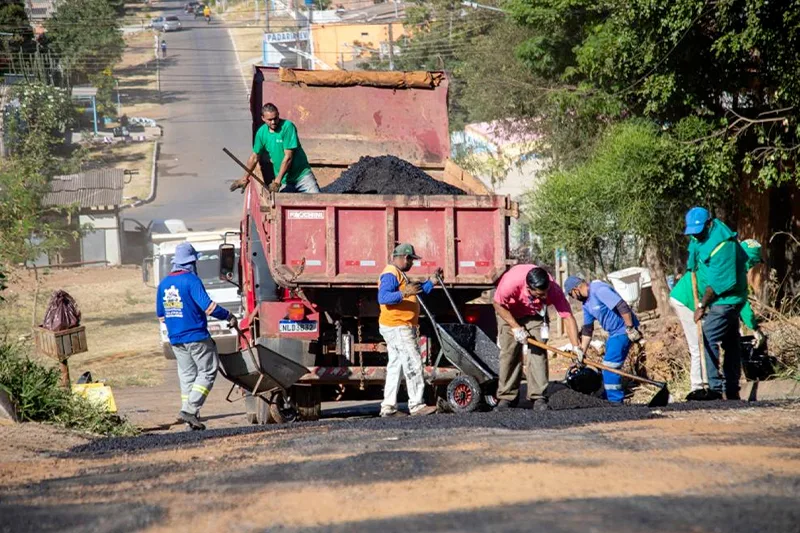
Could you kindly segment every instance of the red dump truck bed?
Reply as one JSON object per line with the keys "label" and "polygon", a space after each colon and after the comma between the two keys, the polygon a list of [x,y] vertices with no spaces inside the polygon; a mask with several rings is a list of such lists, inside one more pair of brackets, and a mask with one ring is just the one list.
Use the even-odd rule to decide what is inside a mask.
{"label": "red dump truck bed", "polygon": [[289,276],[298,286],[374,286],[381,271],[385,268],[393,248],[400,242],[412,243],[421,259],[411,272],[415,275],[429,274],[442,267],[449,285],[491,286],[502,274],[508,266],[508,219],[516,214],[517,204],[505,197],[491,196],[410,196],[315,194],[276,194],[273,205],[267,207],[266,229],[270,235],[268,252],[280,277]]}

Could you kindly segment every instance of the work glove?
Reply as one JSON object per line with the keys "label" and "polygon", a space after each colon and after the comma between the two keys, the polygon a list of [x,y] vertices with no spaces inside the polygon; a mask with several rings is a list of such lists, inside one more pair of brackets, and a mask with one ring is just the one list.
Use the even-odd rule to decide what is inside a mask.
{"label": "work glove", "polygon": [[244,177],[240,179],[233,182],[230,187],[230,191],[233,192],[237,190],[237,189],[241,189],[242,193],[243,193],[249,181],[249,177]]}
{"label": "work glove", "polygon": [[573,347],[572,350],[573,354],[576,356],[576,360],[579,365],[583,365],[584,363],[585,354],[583,350],[579,347]]}
{"label": "work glove", "polygon": [[639,342],[642,338],[642,334],[637,328],[633,327],[627,327],[626,332],[628,339],[633,343]]}
{"label": "work glove", "polygon": [[766,343],[766,337],[763,332],[759,329],[754,331],[754,348],[758,350],[759,349],[763,348]]}
{"label": "work glove", "polygon": [[227,325],[229,329],[236,329],[238,326],[238,320],[236,316],[232,313],[228,317],[227,321]]}
{"label": "work glove", "polygon": [[444,279],[444,274],[443,269],[440,267],[436,269],[436,271],[429,277],[429,281],[435,286],[439,279]]}
{"label": "work glove", "polygon": [[528,331],[524,328],[520,327],[521,328],[516,328],[512,330],[513,335],[516,341],[522,344],[526,344],[529,337]]}
{"label": "work glove", "polygon": [[267,189],[271,192],[278,192],[280,188],[281,184],[279,180],[274,180],[268,184]]}
{"label": "work glove", "polygon": [[403,297],[406,297],[419,294],[422,290],[419,283],[409,283],[403,288],[402,293]]}

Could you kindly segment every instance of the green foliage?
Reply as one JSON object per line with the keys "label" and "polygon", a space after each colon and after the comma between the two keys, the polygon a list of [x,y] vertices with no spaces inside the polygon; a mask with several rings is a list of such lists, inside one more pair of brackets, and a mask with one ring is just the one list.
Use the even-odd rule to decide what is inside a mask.
{"label": "green foliage", "polygon": [[63,146],[63,130],[72,119],[73,109],[66,90],[38,83],[15,85],[11,96],[19,102],[19,106],[12,109],[6,120],[11,157],[0,164],[0,265],[14,264],[33,259],[41,254],[60,247],[68,235],[51,215],[56,214],[56,210],[41,207],[41,199],[47,190],[49,179],[54,175],[73,170],[74,161],[59,158],[54,155]]}
{"label": "green foliage", "polygon": [[723,201],[715,196],[730,191],[734,171],[731,151],[724,145],[708,151],[706,145],[686,143],[683,137],[695,135],[709,127],[694,119],[689,119],[677,127],[675,133],[664,132],[651,122],[631,120],[612,126],[601,138],[584,163],[552,172],[528,198],[526,205],[532,229],[542,237],[546,253],[558,247],[564,248],[591,274],[604,274],[639,262],[643,247],[648,243],[655,243],[665,258],[677,265],[685,247],[681,226],[682,214],[692,205]]}
{"label": "green foliage", "polygon": [[99,72],[89,76],[89,82],[93,87],[97,88],[97,92],[96,101],[98,113],[107,117],[115,117],[117,113],[117,108],[114,96],[114,90],[116,86],[115,80],[111,66]]}
{"label": "green foliage", "polygon": [[610,122],[633,116],[646,117],[666,126],[697,116],[714,128],[691,142],[710,145],[702,151],[710,152],[718,137],[728,138],[737,154],[735,163],[764,186],[799,179],[795,162],[800,145],[800,56],[796,52],[800,39],[800,0],[773,3],[766,0],[726,0],[710,3],[704,0],[608,0],[600,3],[592,0],[509,0],[507,5],[516,21],[534,34],[518,48],[519,57],[533,73],[558,85],[546,101],[567,100],[565,111],[580,117],[580,111],[571,95],[579,94],[582,106],[597,107],[596,101],[618,101],[618,111],[604,114]]}
{"label": "green foliage", "polygon": [[91,74],[96,74],[113,65],[121,58],[125,46],[120,29],[120,20],[111,4],[106,0],[65,0],[59,3],[54,16],[45,23],[54,50],[60,55],[63,68],[72,82],[86,80]]}
{"label": "green foliage", "polygon": [[24,421],[50,422],[66,427],[101,435],[134,435],[139,431],[126,421],[83,398],[75,395],[60,386],[60,374],[58,370],[45,367],[20,354],[20,348],[4,343],[0,343],[0,388],[6,391],[15,405],[20,419]]}

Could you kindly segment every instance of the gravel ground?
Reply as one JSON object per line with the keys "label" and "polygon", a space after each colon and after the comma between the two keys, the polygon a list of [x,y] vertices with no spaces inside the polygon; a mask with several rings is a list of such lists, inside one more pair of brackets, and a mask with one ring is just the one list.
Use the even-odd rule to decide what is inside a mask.
{"label": "gravel ground", "polygon": [[[33,437],[48,443],[41,453],[2,463],[0,470],[0,532],[59,532],[334,531],[511,531],[600,532],[749,531],[796,532],[800,517],[797,496],[800,486],[800,403],[711,402],[675,404],[661,410],[635,406],[555,410],[541,413],[520,409],[499,413],[454,414],[402,419],[356,418],[285,425],[146,435],[130,439],[65,439],[59,456],[52,449],[62,433],[47,438],[41,425]],[[14,432],[11,439],[23,439],[24,432]]]}

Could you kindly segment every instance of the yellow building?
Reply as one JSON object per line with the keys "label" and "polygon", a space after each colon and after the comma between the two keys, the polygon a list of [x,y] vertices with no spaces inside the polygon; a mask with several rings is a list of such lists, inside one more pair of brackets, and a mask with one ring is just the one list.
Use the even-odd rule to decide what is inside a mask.
{"label": "yellow building", "polygon": [[341,69],[343,65],[350,65],[352,61],[369,58],[372,52],[388,55],[389,31],[390,24],[392,29],[392,38],[396,41],[405,34],[402,22],[396,21],[383,23],[344,23],[314,24],[311,29],[314,54],[318,60],[331,68]]}

